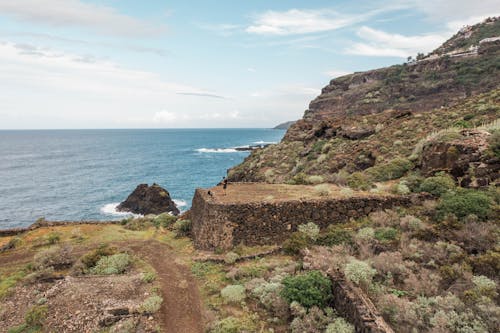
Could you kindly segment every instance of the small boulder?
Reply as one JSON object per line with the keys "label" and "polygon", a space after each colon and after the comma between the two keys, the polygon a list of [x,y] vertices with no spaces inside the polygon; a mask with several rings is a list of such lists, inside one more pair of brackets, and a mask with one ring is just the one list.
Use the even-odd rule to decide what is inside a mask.
{"label": "small boulder", "polygon": [[157,184],[150,185],[146,184],[140,184],[128,197],[127,199],[118,205],[117,210],[123,212],[131,212],[131,213],[144,215],[153,214],[157,215],[163,213],[168,212],[174,215],[178,215],[180,212],[176,205],[171,198],[169,192]]}

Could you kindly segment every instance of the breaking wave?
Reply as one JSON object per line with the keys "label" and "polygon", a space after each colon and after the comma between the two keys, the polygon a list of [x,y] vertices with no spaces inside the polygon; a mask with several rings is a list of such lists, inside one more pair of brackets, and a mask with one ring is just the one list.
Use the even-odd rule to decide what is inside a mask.
{"label": "breaking wave", "polygon": [[112,216],[123,217],[133,216],[134,217],[138,217],[143,216],[139,214],[135,214],[128,212],[123,212],[117,211],[117,207],[120,203],[109,203],[100,208],[100,212],[103,214]]}

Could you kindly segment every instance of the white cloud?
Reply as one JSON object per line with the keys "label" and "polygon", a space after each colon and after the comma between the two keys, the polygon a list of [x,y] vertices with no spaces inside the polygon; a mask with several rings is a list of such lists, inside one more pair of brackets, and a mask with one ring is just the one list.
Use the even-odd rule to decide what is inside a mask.
{"label": "white cloud", "polygon": [[332,10],[325,9],[317,10],[307,10],[292,9],[282,12],[272,11],[268,11],[258,15],[252,25],[246,28],[247,33],[251,33],[265,35],[286,35],[316,33],[335,30],[347,26],[364,19],[363,15],[352,16],[348,15],[340,14]]}
{"label": "white cloud", "polygon": [[449,37],[449,33],[442,33],[408,36],[397,34],[389,33],[367,27],[361,27],[357,33],[359,37],[366,41],[362,43],[355,43],[345,51],[350,54],[369,56],[383,56],[404,57],[413,56],[420,52],[426,53],[436,48],[444,42]]}
{"label": "white cloud", "polygon": [[103,5],[99,5],[88,3],[78,0],[0,0],[0,15],[7,15],[17,19],[32,22],[36,22],[55,26],[74,27],[81,27],[107,34],[129,36],[143,36],[152,35],[160,33],[163,29],[162,27],[157,27],[149,23],[118,12],[114,8]]}
{"label": "white cloud", "polygon": [[[452,21],[459,22],[463,22],[462,25],[476,23],[485,18],[491,16],[498,16],[500,13],[500,6],[498,0],[482,0],[478,1],[462,0],[403,0],[402,2],[424,13],[429,18],[433,20],[447,22]],[[475,18],[477,21],[470,21]]]}
{"label": "white cloud", "polygon": [[353,72],[347,71],[334,69],[325,72],[326,75],[331,78],[335,78],[350,74]]}
{"label": "white cloud", "polygon": [[235,24],[227,24],[225,23],[219,24],[197,23],[193,23],[201,29],[217,33],[218,34],[225,37],[230,36],[241,30],[242,26]]}

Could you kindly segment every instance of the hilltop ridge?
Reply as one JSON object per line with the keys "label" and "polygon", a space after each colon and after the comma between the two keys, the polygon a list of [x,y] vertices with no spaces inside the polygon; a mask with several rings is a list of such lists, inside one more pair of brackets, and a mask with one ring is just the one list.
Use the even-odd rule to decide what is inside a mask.
{"label": "hilltop ridge", "polygon": [[[234,181],[260,181],[272,183],[301,182],[311,176],[322,177],[313,182],[337,182],[340,176],[367,169],[399,157],[409,158],[418,142],[433,132],[454,126],[471,127],[490,122],[497,118],[500,110],[499,91],[500,74],[499,70],[500,44],[500,18],[491,18],[479,24],[463,29],[428,56],[413,62],[348,75],[332,80],[310,104],[303,117],[289,128],[281,143],[252,153],[243,163],[229,171],[229,180]],[[476,51],[469,52],[472,44]]]}

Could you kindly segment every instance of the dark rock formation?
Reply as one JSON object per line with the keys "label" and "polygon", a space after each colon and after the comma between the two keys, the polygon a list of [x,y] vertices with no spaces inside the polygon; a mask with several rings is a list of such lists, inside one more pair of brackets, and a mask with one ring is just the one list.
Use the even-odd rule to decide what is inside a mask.
{"label": "dark rock formation", "polygon": [[480,130],[469,130],[465,129],[458,133],[462,138],[449,141],[443,141],[438,139],[430,142],[425,145],[422,152],[422,171],[427,175],[431,175],[439,171],[444,171],[449,173],[458,180],[461,186],[474,187],[484,187],[495,181],[499,177],[500,165],[499,159],[486,153],[489,147],[488,138],[490,135],[488,132]]}
{"label": "dark rock formation", "polygon": [[[251,153],[243,163],[229,170],[228,179],[233,182],[253,182],[284,183],[292,181],[297,174],[322,176],[325,180],[335,182],[340,171],[350,173],[381,164],[398,157],[409,158],[418,142],[432,133],[454,126],[473,127],[479,124],[488,123],[498,118],[498,92],[500,88],[500,72],[497,65],[500,54],[500,18],[493,18],[460,32],[432,54],[417,61],[343,76],[332,80],[310,104],[303,117],[291,126],[280,143]],[[371,158],[361,158],[368,152]]]}
{"label": "dark rock formation", "polygon": [[140,184],[128,197],[128,198],[117,207],[117,210],[123,212],[128,212],[145,215],[150,214],[159,214],[169,212],[177,216],[180,212],[171,198],[169,192],[161,187],[157,183],[150,186],[146,184]]}
{"label": "dark rock formation", "polygon": [[245,146],[237,147],[233,148],[237,151],[252,151],[258,149],[264,148],[270,145],[271,144],[260,144],[256,145]]}
{"label": "dark rock formation", "polygon": [[278,125],[273,128],[274,129],[281,129],[288,130],[288,128],[292,126],[296,121],[287,121],[289,122],[285,122]]}

